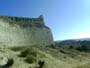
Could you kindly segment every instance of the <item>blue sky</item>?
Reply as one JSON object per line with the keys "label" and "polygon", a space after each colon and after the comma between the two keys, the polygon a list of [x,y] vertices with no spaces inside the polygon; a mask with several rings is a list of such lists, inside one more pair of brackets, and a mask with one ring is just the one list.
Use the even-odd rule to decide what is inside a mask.
{"label": "blue sky", "polygon": [[62,40],[66,39],[79,38],[83,38],[90,37],[90,0],[0,0],[0,15],[4,15],[17,16],[34,17],[38,17],[39,15],[43,14],[46,25],[50,27],[52,29],[53,37],[54,35],[54,40]]}

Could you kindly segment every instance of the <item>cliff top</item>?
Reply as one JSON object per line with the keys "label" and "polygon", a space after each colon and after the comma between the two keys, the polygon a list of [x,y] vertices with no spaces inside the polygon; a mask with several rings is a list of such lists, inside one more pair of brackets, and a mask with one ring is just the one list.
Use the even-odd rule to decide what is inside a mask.
{"label": "cliff top", "polygon": [[22,17],[9,16],[0,16],[0,19],[2,19],[6,22],[10,23],[11,24],[15,24],[23,26],[27,26],[25,27],[34,25],[39,26],[45,26],[44,23],[43,15],[41,15],[37,18],[34,18]]}

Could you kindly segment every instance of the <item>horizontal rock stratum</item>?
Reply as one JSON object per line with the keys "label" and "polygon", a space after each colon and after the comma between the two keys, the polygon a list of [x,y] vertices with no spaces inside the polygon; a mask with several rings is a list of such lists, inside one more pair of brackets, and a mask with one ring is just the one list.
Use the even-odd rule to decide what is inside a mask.
{"label": "horizontal rock stratum", "polygon": [[49,45],[53,44],[53,38],[50,28],[45,25],[44,20],[42,15],[37,18],[33,18],[21,17],[7,16],[0,16],[0,45],[7,46],[22,46],[37,45]]}

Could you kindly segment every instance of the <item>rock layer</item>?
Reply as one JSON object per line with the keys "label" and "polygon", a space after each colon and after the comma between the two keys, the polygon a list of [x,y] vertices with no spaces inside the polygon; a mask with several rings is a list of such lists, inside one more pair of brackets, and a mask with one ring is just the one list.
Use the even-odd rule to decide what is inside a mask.
{"label": "rock layer", "polygon": [[45,25],[44,20],[42,15],[37,18],[33,18],[19,17],[4,16],[0,16],[0,45],[7,46],[22,46],[37,45],[49,45],[53,44],[53,39],[52,34],[50,28]]}

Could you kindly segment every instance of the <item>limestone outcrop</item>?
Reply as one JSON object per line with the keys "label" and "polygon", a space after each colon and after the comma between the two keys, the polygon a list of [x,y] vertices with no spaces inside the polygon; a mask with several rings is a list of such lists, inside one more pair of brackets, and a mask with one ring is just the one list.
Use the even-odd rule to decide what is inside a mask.
{"label": "limestone outcrop", "polygon": [[7,16],[0,16],[0,46],[2,45],[6,47],[7,46],[22,46],[37,45],[49,45],[53,44],[53,39],[52,34],[50,28],[45,25],[44,20],[42,15],[37,18],[31,18],[21,17]]}

